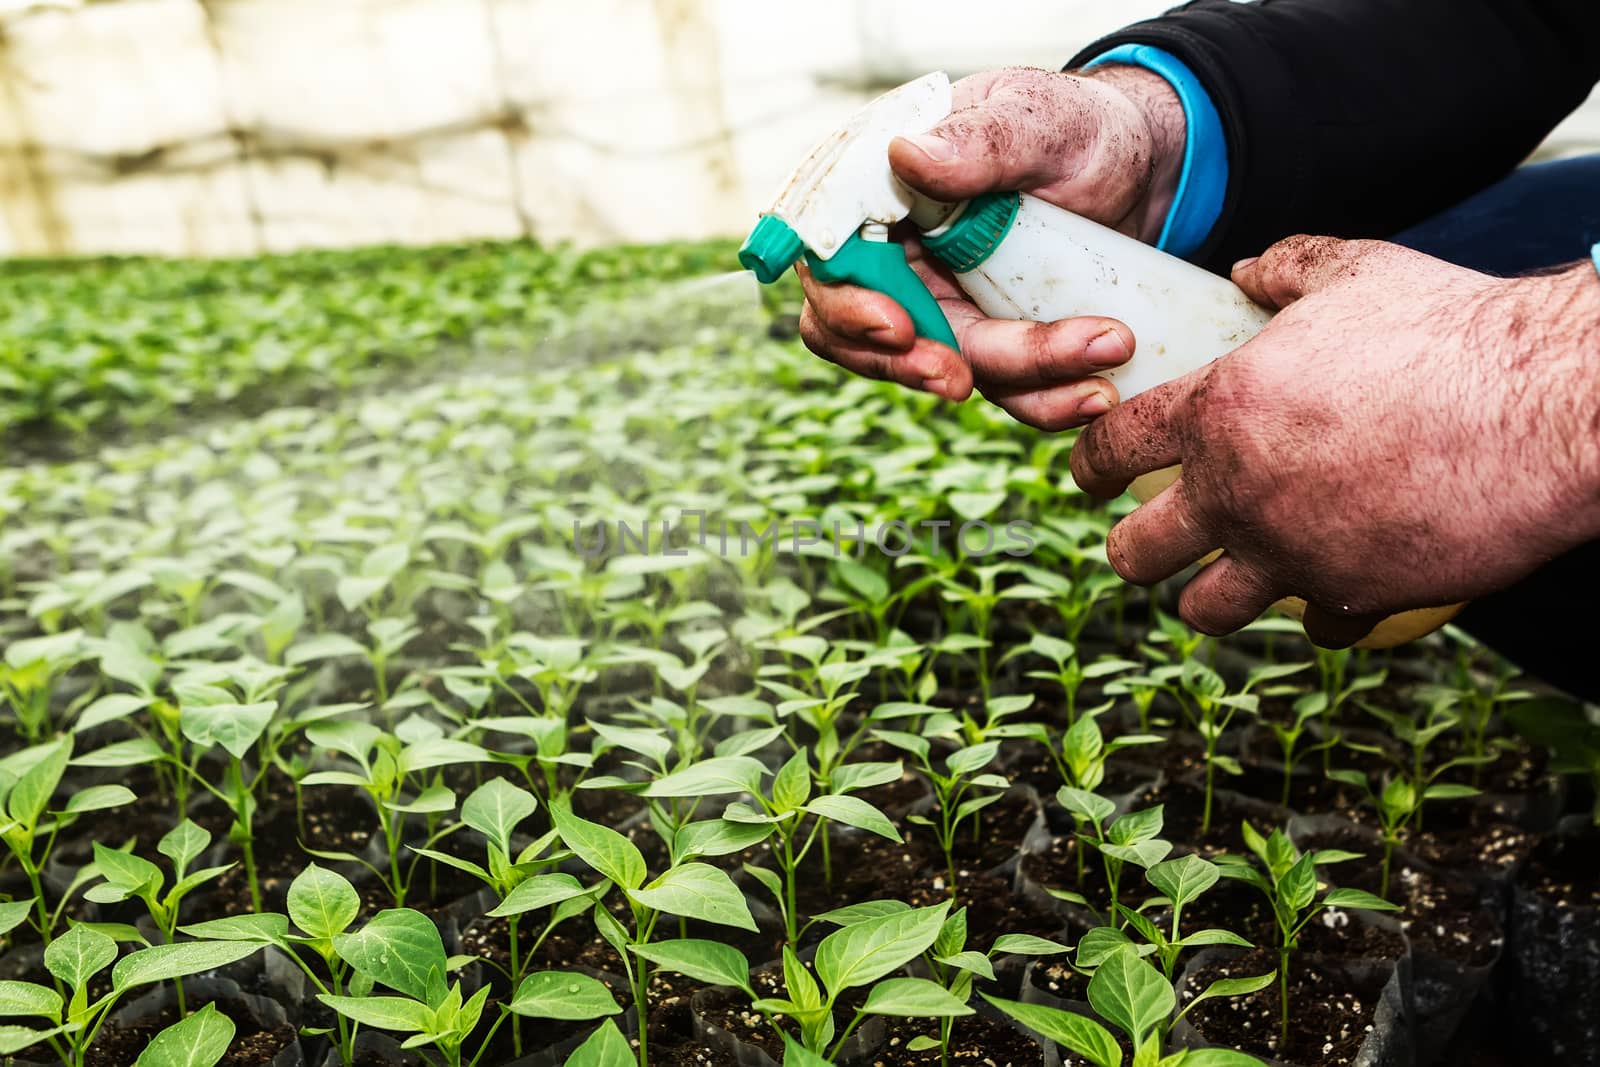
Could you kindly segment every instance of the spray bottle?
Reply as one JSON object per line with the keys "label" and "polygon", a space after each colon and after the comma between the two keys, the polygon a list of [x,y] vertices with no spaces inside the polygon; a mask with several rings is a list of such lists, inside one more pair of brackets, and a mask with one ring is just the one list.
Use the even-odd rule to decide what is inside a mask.
{"label": "spray bottle", "polygon": [[[1052,321],[1082,315],[1114,317],[1131,327],[1138,345],[1131,361],[1106,373],[1124,400],[1200,368],[1246,342],[1264,327],[1272,316],[1225,278],[1029,195],[1012,192],[986,194],[956,205],[930,200],[898,181],[887,163],[892,139],[925,133],[952,112],[952,89],[947,75],[937,71],[882,95],[814,148],[794,172],[739,251],[741,263],[770,285],[803,256],[816,279],[825,283],[850,283],[885,293],[907,310],[918,335],[956,348],[958,343],[939,305],[906,260],[903,247],[889,239],[889,227],[908,218],[921,232],[926,251],[950,267],[964,291],[987,316],[1017,320]],[[1407,612],[1383,621],[1360,643],[1362,647],[1392,647],[1438,629],[1459,611],[1458,606]],[[1178,478],[1178,467],[1145,475],[1129,489],[1142,503]],[[1291,598],[1277,607],[1299,618],[1304,602]]]}

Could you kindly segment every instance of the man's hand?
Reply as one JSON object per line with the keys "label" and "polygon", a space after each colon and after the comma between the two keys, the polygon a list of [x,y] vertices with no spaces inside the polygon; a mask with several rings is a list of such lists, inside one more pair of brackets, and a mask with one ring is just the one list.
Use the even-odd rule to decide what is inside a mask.
{"label": "man's hand", "polygon": [[1600,383],[1593,332],[1600,327],[1600,282],[1589,265],[1552,276],[1505,280],[1469,271],[1390,244],[1297,236],[1234,268],[1234,279],[1254,300],[1284,310],[1259,336],[1207,368],[1140,395],[1088,427],[1070,458],[1075,481],[1096,496],[1115,496],[1137,475],[1182,462],[1181,479],[1114,527],[1106,548],[1113,567],[1127,580],[1146,585],[1167,578],[1220,546],[1227,554],[1202,569],[1183,590],[1179,611],[1189,624],[1212,635],[1238,630],[1286,594],[1308,599],[1307,630],[1315,642],[1334,648],[1351,644],[1380,618],[1399,610],[1454,603],[1509,586],[1552,557],[1596,535],[1596,491],[1600,484]]}
{"label": "man's hand", "polygon": [[[889,163],[905,183],[935,199],[954,202],[993,190],[1021,190],[1150,242],[1157,237],[1174,196],[1184,154],[1185,118],[1175,92],[1161,76],[1139,68],[1107,65],[1085,76],[1018,68],[978,74],[956,83],[954,113],[925,136],[892,142]],[[949,270],[922,257],[914,240],[908,243],[908,257],[943,307],[963,352],[915,337],[909,316],[889,298],[857,287],[821,285],[799,266],[808,299],[801,319],[801,334],[812,351],[852,371],[962,401],[975,388],[1020,420],[1052,431],[1077,425],[1108,410],[1118,397],[1110,382],[1091,376],[1128,360],[1135,340],[1127,326],[1107,318],[1084,318],[1041,324],[989,319],[963,297]]]}

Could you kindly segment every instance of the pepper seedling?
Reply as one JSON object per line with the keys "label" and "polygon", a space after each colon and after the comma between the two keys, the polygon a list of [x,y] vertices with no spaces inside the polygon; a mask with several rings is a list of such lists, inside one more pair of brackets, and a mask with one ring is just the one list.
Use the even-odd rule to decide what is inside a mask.
{"label": "pepper seedling", "polygon": [[925,737],[894,730],[874,730],[873,736],[909,754],[917,771],[929,785],[934,795],[935,811],[933,817],[917,814],[907,815],[907,821],[931,828],[945,859],[948,892],[954,899],[958,894],[958,877],[955,856],[958,834],[963,823],[975,820],[980,811],[998,801],[1011,783],[1002,775],[983,770],[998,757],[1001,741],[993,740],[954,749],[944,758],[945,770],[936,770],[931,761],[931,742]]}
{"label": "pepper seedling", "polygon": [[1279,1046],[1287,1042],[1290,1022],[1289,999],[1290,965],[1302,931],[1314,917],[1327,908],[1394,912],[1400,909],[1388,901],[1361,890],[1349,888],[1327,888],[1319,883],[1316,867],[1361,858],[1358,854],[1333,849],[1301,853],[1282,829],[1275,828],[1266,839],[1246,820],[1241,826],[1244,841],[1260,865],[1260,869],[1247,858],[1225,854],[1214,860],[1221,875],[1254,886],[1267,898],[1278,933],[1280,1015]]}
{"label": "pepper seedling", "polygon": [[[1158,837],[1164,826],[1164,809],[1163,805],[1124,814],[1108,824],[1117,809],[1111,801],[1087,791],[1064,787],[1057,792],[1057,799],[1081,827],[1086,826],[1093,830],[1092,835],[1080,829],[1077,835],[1080,849],[1094,847],[1102,856],[1108,891],[1108,922],[1120,926],[1123,921],[1119,910],[1121,877],[1126,864],[1130,863],[1147,870],[1164,860],[1171,851],[1173,844]],[[1093,905],[1079,892],[1052,889],[1048,891],[1054,897],[1092,909]]]}
{"label": "pepper seedling", "polygon": [[[1177,998],[1169,982],[1130,944],[1115,947],[1102,959],[1088,983],[1087,996],[1096,1014],[1127,1037],[1134,1051],[1133,1065],[1156,1067],[1264,1067],[1260,1059],[1231,1049],[1187,1049],[1164,1053],[1165,1036],[1172,1023],[1209,998],[1246,994],[1270,983],[1272,977],[1218,980],[1175,1013]],[[985,1000],[1021,1024],[1100,1067],[1123,1067],[1123,1053],[1113,1033],[1095,1019],[1049,1006],[1023,1003],[982,994]]]}

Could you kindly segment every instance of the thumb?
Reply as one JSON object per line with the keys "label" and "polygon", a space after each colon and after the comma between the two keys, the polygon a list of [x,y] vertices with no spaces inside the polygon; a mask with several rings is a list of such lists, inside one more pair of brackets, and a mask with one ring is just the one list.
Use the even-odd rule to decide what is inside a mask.
{"label": "thumb", "polygon": [[1232,272],[1233,281],[1252,299],[1271,308],[1282,309],[1312,293],[1355,277],[1388,252],[1405,253],[1404,249],[1378,241],[1346,240],[1322,236],[1300,235],[1280,240],[1260,256],[1237,263]]}
{"label": "thumb", "polygon": [[1100,111],[1074,79],[1058,76],[1052,80],[1030,79],[1027,85],[995,85],[983,99],[953,114],[925,134],[894,139],[889,148],[890,165],[904,181],[927,196],[946,201],[964,200],[989,191],[1030,189],[1050,185],[1084,169],[1083,162],[1096,145]]}

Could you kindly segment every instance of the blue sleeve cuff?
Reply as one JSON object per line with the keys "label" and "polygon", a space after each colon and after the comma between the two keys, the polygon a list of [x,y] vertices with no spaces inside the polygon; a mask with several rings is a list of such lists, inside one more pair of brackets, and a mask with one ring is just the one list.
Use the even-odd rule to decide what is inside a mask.
{"label": "blue sleeve cuff", "polygon": [[1221,216],[1229,177],[1226,138],[1219,113],[1201,82],[1183,62],[1164,50],[1147,45],[1130,44],[1117,47],[1094,58],[1085,68],[1113,62],[1143,67],[1163,76],[1175,89],[1186,115],[1185,158],[1175,198],[1156,247],[1186,259],[1200,250]]}
{"label": "blue sleeve cuff", "polygon": [[1600,272],[1600,243],[1596,243],[1591,250],[1591,257],[1597,271]]}

